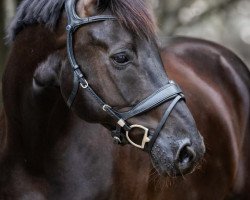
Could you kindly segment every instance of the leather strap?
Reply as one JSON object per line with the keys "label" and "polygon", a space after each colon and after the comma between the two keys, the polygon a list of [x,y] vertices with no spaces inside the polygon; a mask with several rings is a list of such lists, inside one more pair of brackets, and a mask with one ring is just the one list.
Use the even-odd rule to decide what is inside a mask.
{"label": "leather strap", "polygon": [[125,120],[126,120],[140,113],[145,112],[152,109],[152,108],[156,107],[165,102],[173,98],[177,95],[183,92],[181,90],[179,87],[179,86],[174,83],[169,83],[158,90],[135,106],[134,108],[127,112],[119,113],[120,116]]}
{"label": "leather strap", "polygon": [[179,101],[185,97],[183,95],[179,95],[177,96],[176,96],[174,100],[171,103],[165,112],[160,122],[155,130],[151,139],[150,140],[150,141],[145,149],[147,151],[151,151],[152,148],[155,142],[158,137],[158,136],[170,114],[173,109],[178,102]]}

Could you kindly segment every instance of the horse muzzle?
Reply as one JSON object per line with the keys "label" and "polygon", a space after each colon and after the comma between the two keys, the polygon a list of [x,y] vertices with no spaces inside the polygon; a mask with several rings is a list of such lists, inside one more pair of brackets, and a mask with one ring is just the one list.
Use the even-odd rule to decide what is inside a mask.
{"label": "horse muzzle", "polygon": [[205,146],[202,137],[198,137],[200,138],[194,142],[191,142],[189,138],[181,139],[177,140],[169,138],[166,140],[160,137],[155,143],[153,147],[151,152],[152,160],[154,166],[160,175],[168,176],[172,177],[181,176],[194,172],[197,167],[200,164],[205,152]]}

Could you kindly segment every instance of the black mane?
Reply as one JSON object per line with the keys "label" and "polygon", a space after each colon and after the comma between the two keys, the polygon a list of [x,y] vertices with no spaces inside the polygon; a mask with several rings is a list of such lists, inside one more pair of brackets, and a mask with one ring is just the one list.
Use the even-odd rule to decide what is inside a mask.
{"label": "black mane", "polygon": [[65,0],[23,0],[19,6],[16,14],[12,20],[12,21],[7,29],[7,33],[6,37],[8,42],[9,42],[13,41],[18,33],[27,26],[35,24],[45,24],[45,26],[52,30],[54,29],[60,16],[61,12],[64,7]]}
{"label": "black mane", "polygon": [[[6,37],[8,42],[13,41],[18,33],[27,26],[35,24],[43,24],[51,30],[54,30],[56,26],[63,9],[66,0],[23,0],[19,6],[16,14],[8,28]],[[154,36],[155,32],[155,25],[154,20],[151,14],[151,10],[147,6],[144,0],[99,0],[99,9],[102,10],[109,8],[114,15],[119,19],[120,23],[128,29],[134,32],[140,36],[144,36],[150,38]]]}

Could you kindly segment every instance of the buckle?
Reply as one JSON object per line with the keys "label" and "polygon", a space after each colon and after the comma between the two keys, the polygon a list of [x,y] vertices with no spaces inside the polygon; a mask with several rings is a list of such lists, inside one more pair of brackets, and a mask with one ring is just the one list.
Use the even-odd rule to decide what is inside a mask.
{"label": "buckle", "polygon": [[102,108],[103,110],[103,111],[107,112],[107,109],[111,109],[111,106],[110,106],[106,104],[105,105],[104,104]]}
{"label": "buckle", "polygon": [[[141,125],[138,125],[134,124],[136,125],[131,125],[130,128],[131,129],[128,131],[126,131],[126,137],[130,144],[138,148],[143,149],[144,149],[146,142],[147,144],[150,140],[148,136],[149,129]],[[141,145],[139,145],[135,143],[130,139],[129,134],[129,132],[130,131],[135,128],[138,128],[144,130],[144,135],[142,140]]]}
{"label": "buckle", "polygon": [[84,89],[88,88],[89,85],[86,79],[83,79],[84,83],[85,84],[81,83],[80,82],[80,86]]}
{"label": "buckle", "polygon": [[121,144],[122,143],[119,137],[115,136],[114,138],[113,136],[113,143],[116,144]]}

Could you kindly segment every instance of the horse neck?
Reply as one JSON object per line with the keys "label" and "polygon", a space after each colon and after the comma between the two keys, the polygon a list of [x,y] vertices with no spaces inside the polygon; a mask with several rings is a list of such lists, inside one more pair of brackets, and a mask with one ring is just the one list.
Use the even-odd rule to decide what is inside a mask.
{"label": "horse neck", "polygon": [[41,92],[34,92],[34,74],[39,66],[39,64],[43,62],[52,54],[58,50],[55,44],[55,34],[52,33],[40,26],[36,26],[34,27],[28,27],[19,34],[13,44],[6,67],[3,79],[3,96],[4,106],[6,113],[7,130],[8,134],[8,140],[7,144],[12,151],[15,151],[29,157],[35,157],[39,158],[39,154],[42,154],[50,149],[59,136],[58,130],[62,130],[60,126],[65,125],[66,120],[69,118],[69,111],[61,95],[59,87],[51,87],[41,88]]}

